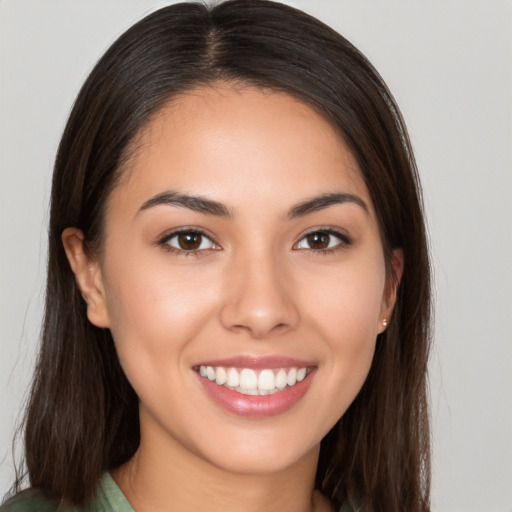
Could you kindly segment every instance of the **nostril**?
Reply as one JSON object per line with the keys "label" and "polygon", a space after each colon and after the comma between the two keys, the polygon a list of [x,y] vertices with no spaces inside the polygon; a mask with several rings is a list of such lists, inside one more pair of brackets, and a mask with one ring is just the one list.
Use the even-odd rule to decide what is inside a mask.
{"label": "nostril", "polygon": [[297,326],[299,318],[298,305],[285,287],[279,285],[279,279],[267,276],[263,282],[255,283],[254,281],[248,282],[247,279],[237,281],[234,287],[231,279],[230,286],[225,292],[219,311],[221,325],[231,332],[246,333],[255,338],[263,338],[271,334],[280,334]]}

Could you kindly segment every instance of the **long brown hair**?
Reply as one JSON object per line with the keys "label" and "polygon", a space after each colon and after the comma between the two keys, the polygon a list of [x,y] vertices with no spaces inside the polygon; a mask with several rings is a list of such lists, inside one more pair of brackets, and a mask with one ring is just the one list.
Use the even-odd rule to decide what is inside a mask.
{"label": "long brown hair", "polygon": [[223,81],[234,81],[285,92],[316,108],[344,138],[357,160],[376,210],[388,269],[393,248],[403,249],[405,265],[394,313],[385,332],[380,335],[368,379],[348,411],[322,441],[316,484],[338,510],[347,500],[367,511],[428,512],[430,479],[427,367],[430,338],[430,271],[420,189],[413,153],[401,114],[385,84],[368,60],[342,36],[312,17],[293,8],[266,0],[232,0],[210,7],[196,3],[182,3],[163,8],[134,25],[116,41],[96,65],[78,95],[61,140],[54,169],[49,232],[49,253],[45,314],[42,342],[26,417],[25,432],[25,460],[31,486],[56,499],[80,505],[90,499],[103,473],[131,459],[139,445],[138,398],[120,368],[110,331],[97,328],[87,321],[85,306],[62,247],[61,234],[70,225],[82,229],[87,249],[93,251],[101,246],[105,204],[120,175],[133,142],[153,114],[174,96],[197,86]]}

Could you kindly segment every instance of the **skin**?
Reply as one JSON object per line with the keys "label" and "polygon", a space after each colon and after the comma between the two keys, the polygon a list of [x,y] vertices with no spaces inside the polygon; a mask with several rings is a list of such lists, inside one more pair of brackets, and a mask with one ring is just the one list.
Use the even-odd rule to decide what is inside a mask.
{"label": "skin", "polygon": [[[113,475],[137,512],[148,510],[198,511],[206,502],[210,511],[246,510],[287,511],[330,510],[328,502],[313,490],[320,441],[351,404],[369,372],[378,333],[384,329],[383,319],[391,316],[396,290],[387,273],[373,204],[351,152],[327,122],[310,107],[282,93],[219,85],[215,88],[201,88],[173,100],[151,122],[138,141],[138,150],[110,198],[105,223],[105,242],[100,254],[89,259],[83,252],[81,231],[73,227],[64,231],[62,239],[94,325],[111,329],[123,369],[140,398],[141,445],[135,457]],[[306,395],[287,412],[266,418],[244,418],[220,408],[205,392],[193,368],[199,362],[238,355],[295,357],[311,362],[316,369]],[[167,203],[140,209],[149,199],[168,191],[190,194],[224,204],[231,217],[202,213]],[[169,243],[179,247],[176,238],[161,242],[174,229],[193,226],[207,232],[199,251],[169,250]],[[351,194],[362,201],[335,204],[291,218],[289,211],[302,202],[331,193]],[[339,231],[342,236],[324,235],[329,251],[312,249],[306,234],[326,227]],[[399,277],[403,266],[401,252],[396,250],[391,264]]]}

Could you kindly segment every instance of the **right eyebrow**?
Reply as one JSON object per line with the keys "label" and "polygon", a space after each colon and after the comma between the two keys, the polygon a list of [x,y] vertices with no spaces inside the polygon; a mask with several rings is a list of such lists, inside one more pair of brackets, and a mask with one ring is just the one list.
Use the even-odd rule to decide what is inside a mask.
{"label": "right eyebrow", "polygon": [[167,191],[156,195],[144,202],[137,213],[144,211],[159,205],[170,205],[183,207],[200,213],[227,218],[232,218],[233,214],[227,206],[222,203],[202,197],[171,191]]}

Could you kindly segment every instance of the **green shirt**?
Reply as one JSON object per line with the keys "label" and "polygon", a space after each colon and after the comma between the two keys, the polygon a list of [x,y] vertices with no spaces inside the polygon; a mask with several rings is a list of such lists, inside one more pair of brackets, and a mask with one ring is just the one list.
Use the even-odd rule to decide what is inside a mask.
{"label": "green shirt", "polygon": [[135,512],[120,489],[111,477],[109,473],[105,473],[101,481],[96,494],[94,498],[84,507],[67,506],[62,505],[58,506],[48,500],[36,491],[32,490],[25,491],[16,496],[0,507],[0,512]]}
{"label": "green shirt", "polygon": [[[130,504],[120,489],[114,481],[108,472],[103,476],[95,496],[88,504],[82,507],[69,506],[63,505],[59,506],[43,497],[40,493],[34,490],[30,490],[24,491],[10,500],[2,506],[0,506],[0,512],[135,512]],[[355,509],[346,502],[340,512],[353,512]]]}

